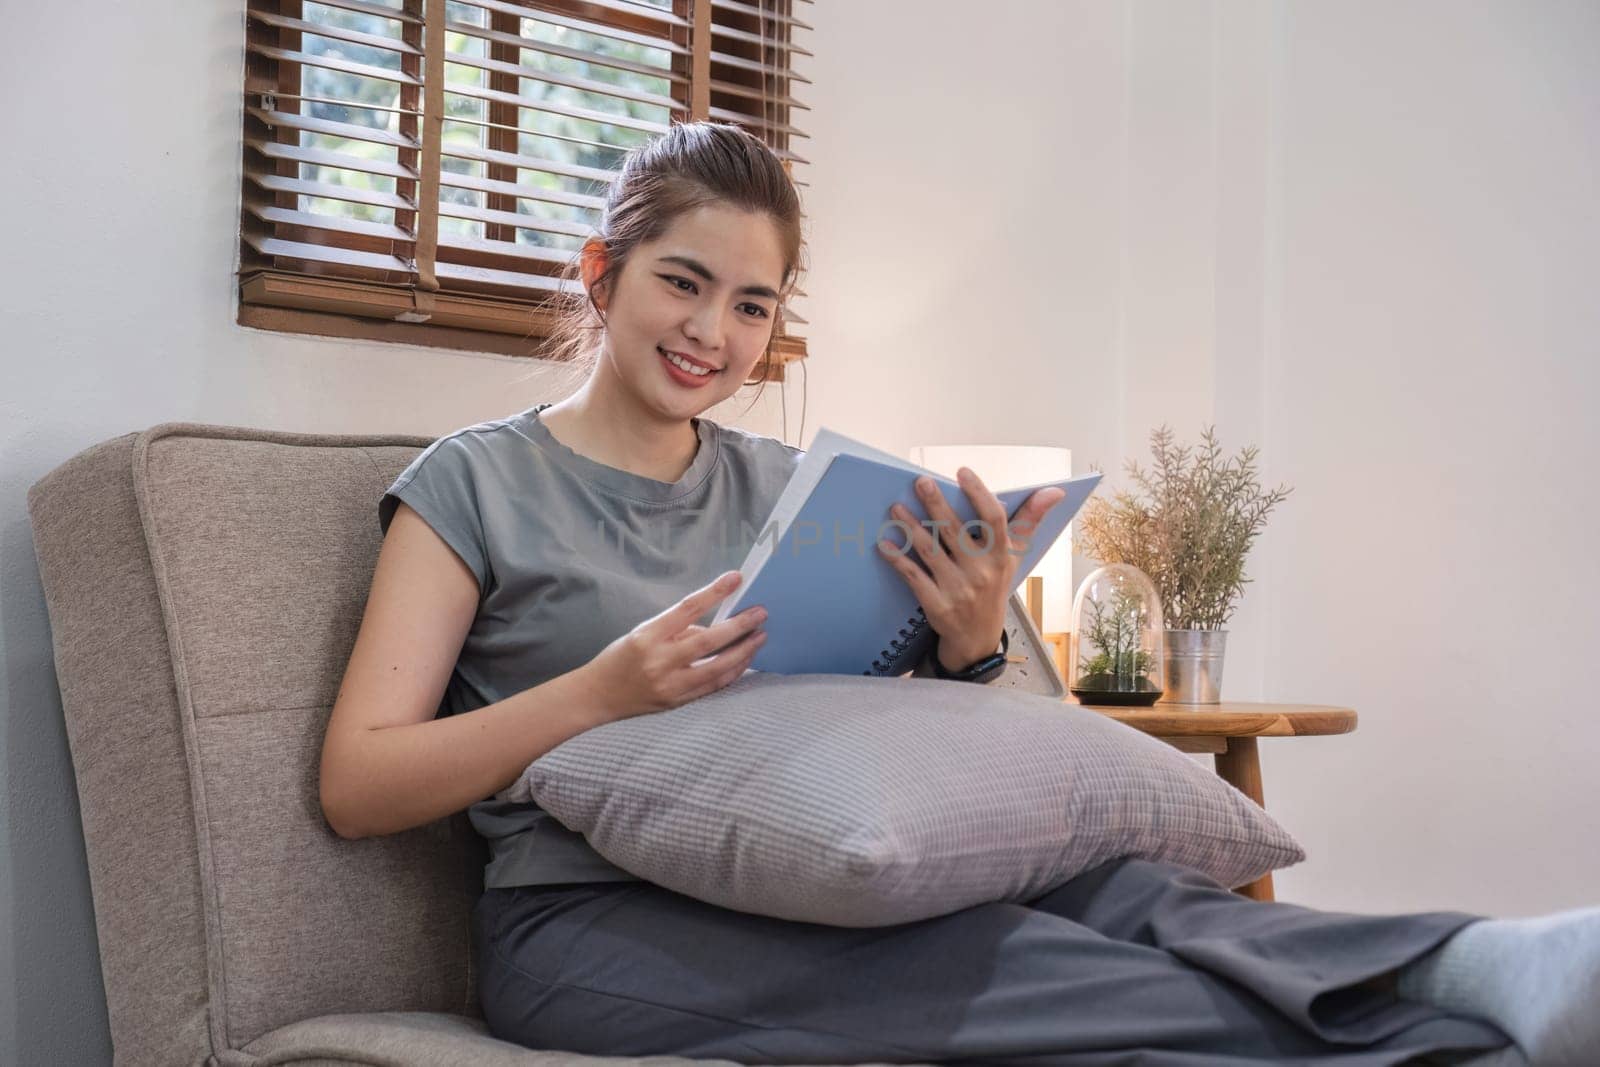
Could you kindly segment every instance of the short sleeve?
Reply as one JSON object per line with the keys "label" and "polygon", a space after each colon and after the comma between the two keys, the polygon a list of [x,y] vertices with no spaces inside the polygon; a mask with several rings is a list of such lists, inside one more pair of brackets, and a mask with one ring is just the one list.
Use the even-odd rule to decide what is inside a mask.
{"label": "short sleeve", "polygon": [[481,596],[488,588],[489,565],[482,513],[479,507],[478,486],[472,463],[472,451],[458,434],[438,439],[422,451],[384,493],[379,503],[380,529],[386,535],[401,499],[417,512],[466,564],[477,579]]}

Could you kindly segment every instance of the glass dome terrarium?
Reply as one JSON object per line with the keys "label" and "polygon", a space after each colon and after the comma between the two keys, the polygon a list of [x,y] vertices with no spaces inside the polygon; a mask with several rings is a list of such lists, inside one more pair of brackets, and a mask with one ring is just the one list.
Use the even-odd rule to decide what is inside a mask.
{"label": "glass dome terrarium", "polygon": [[1163,693],[1164,625],[1160,596],[1151,580],[1138,567],[1116,562],[1097,569],[1084,580],[1074,600],[1069,645],[1070,691],[1080,703],[1096,705],[1152,706]]}

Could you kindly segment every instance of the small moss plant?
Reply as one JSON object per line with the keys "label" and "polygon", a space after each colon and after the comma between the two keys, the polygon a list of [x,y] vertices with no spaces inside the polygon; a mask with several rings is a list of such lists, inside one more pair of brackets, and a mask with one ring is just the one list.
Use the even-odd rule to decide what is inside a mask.
{"label": "small moss plant", "polygon": [[[1090,605],[1091,616],[1084,638],[1080,640],[1079,677],[1075,685],[1080,688],[1099,690],[1137,690],[1141,681],[1147,682],[1153,659],[1150,653],[1142,649],[1141,600],[1118,589],[1113,595],[1109,604],[1095,602]],[[1095,650],[1092,656],[1083,654],[1090,646]]]}

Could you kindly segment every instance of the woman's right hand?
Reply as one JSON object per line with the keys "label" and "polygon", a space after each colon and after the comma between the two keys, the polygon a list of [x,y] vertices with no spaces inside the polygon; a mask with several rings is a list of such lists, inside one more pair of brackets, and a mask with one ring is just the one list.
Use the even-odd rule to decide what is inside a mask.
{"label": "woman's right hand", "polygon": [[736,571],[728,572],[612,642],[579,670],[603,709],[618,719],[671,709],[724,687],[742,675],[767,635],[759,627],[766,617],[765,608],[752,607],[709,627],[693,623],[737,588],[742,576]]}

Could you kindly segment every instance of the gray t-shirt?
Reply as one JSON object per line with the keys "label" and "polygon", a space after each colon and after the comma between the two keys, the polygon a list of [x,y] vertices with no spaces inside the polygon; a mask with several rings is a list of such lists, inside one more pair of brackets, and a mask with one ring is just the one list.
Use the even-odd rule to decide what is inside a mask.
{"label": "gray t-shirt", "polygon": [[[694,418],[700,444],[688,471],[674,483],[663,482],[595,462],[558,442],[539,418],[546,402],[520,413],[456,430],[427,446],[397,478],[379,501],[380,524],[385,534],[400,499],[412,507],[467,564],[479,581],[480,603],[437,713],[449,715],[484,707],[585,664],[616,638],[742,562],[804,452],[772,438]],[[602,858],[579,833],[569,830],[536,805],[489,799],[472,804],[468,819],[490,846],[484,884],[489,888],[571,882],[642,880]],[[710,624],[715,607],[695,621]]]}

